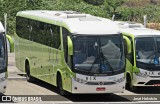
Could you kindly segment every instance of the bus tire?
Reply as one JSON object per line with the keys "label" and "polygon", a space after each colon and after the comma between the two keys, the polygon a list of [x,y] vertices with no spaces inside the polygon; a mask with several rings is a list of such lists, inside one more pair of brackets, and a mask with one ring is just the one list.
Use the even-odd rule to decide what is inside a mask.
{"label": "bus tire", "polygon": [[66,95],[67,95],[67,93],[63,88],[62,79],[60,74],[58,74],[57,79],[57,85],[59,94],[63,96]]}
{"label": "bus tire", "polygon": [[29,82],[33,82],[34,80],[34,79],[30,74],[30,66],[28,62],[26,62],[25,68],[27,81]]}
{"label": "bus tire", "polygon": [[131,81],[130,75],[127,73],[126,76],[126,89],[129,89]]}
{"label": "bus tire", "polygon": [[127,77],[126,80],[127,78],[126,85],[126,89],[131,90],[129,91],[135,92],[137,89],[137,87],[133,86],[132,83],[131,77],[128,73],[126,76]]}

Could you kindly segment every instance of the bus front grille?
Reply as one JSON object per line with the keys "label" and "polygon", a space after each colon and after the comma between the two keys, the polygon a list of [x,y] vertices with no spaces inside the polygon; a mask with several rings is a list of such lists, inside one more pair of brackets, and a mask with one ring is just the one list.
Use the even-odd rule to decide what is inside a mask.
{"label": "bus front grille", "polygon": [[160,84],[160,80],[151,80],[144,85],[153,85]]}
{"label": "bus front grille", "polygon": [[112,85],[117,83],[115,82],[88,82],[85,84],[92,85]]}

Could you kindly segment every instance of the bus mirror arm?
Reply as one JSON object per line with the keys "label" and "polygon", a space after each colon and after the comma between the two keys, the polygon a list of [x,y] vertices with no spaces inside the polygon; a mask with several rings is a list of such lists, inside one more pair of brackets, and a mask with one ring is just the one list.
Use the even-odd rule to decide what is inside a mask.
{"label": "bus mirror arm", "polygon": [[140,72],[139,68],[138,68],[135,66],[133,66],[133,72],[135,73],[139,73]]}
{"label": "bus mirror arm", "polygon": [[124,39],[126,43],[126,47],[124,48],[127,48],[127,53],[131,53],[131,43],[129,39],[125,36],[123,36],[123,40]]}
{"label": "bus mirror arm", "polygon": [[71,39],[70,36],[67,36],[68,49],[68,55],[73,55],[73,44]]}
{"label": "bus mirror arm", "polygon": [[10,44],[10,51],[11,53],[14,52],[14,43],[12,38],[8,35],[6,35],[6,37],[8,40]]}

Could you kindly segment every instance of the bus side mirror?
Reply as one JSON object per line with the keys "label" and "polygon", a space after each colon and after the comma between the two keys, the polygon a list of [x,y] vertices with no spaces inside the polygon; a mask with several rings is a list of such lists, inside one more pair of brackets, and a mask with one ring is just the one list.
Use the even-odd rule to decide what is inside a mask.
{"label": "bus side mirror", "polygon": [[8,35],[6,35],[6,37],[8,40],[10,44],[10,53],[14,52],[14,43],[12,38]]}
{"label": "bus side mirror", "polygon": [[124,41],[125,54],[130,53],[131,53],[131,43],[129,39],[127,38],[129,37],[123,36],[123,38],[125,42]]}
{"label": "bus side mirror", "polygon": [[68,55],[73,55],[73,44],[71,39],[70,36],[67,36],[68,49]]}

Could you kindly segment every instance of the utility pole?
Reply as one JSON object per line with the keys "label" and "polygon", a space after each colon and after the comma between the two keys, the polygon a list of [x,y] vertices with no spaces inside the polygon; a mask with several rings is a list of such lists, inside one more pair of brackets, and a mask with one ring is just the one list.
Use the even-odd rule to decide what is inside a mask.
{"label": "utility pole", "polygon": [[114,21],[115,15],[113,13],[112,20],[113,21]]}
{"label": "utility pole", "polygon": [[143,16],[144,20],[144,27],[147,27],[147,15],[145,15]]}

